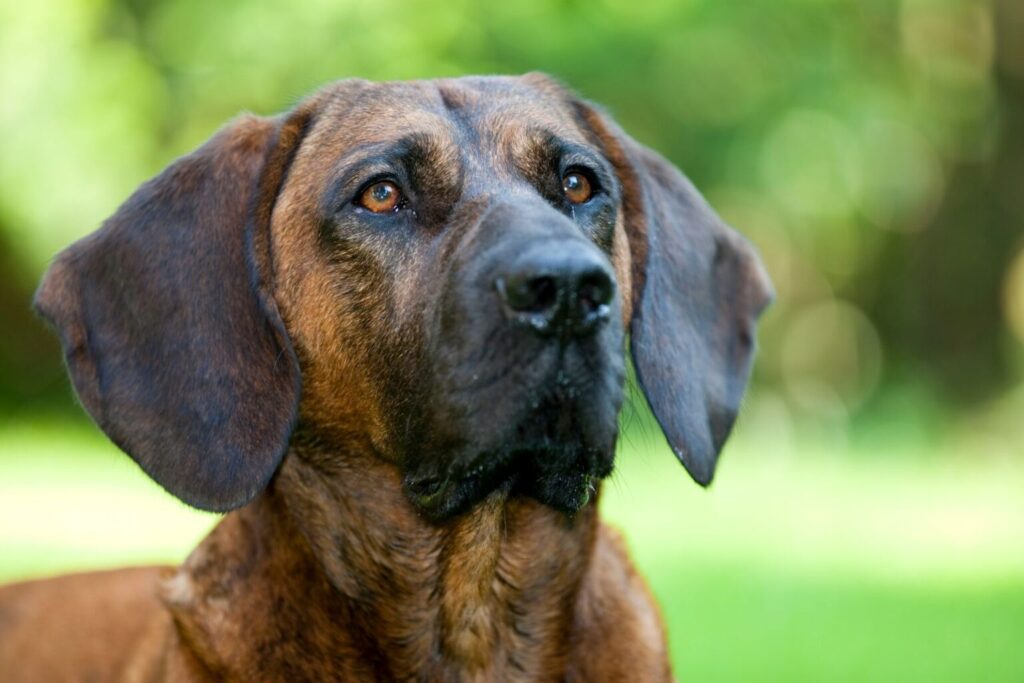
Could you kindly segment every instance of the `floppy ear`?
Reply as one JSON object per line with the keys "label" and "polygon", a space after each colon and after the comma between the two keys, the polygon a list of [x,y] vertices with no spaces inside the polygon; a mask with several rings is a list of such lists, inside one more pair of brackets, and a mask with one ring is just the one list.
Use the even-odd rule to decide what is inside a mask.
{"label": "floppy ear", "polygon": [[711,482],[719,452],[733,426],[748,379],[755,346],[756,319],[773,298],[771,283],[753,247],[718,217],[690,182],[670,163],[625,135],[610,119],[584,103],[579,105],[582,116],[604,145],[623,184],[624,218],[633,261],[633,311],[630,329],[632,355],[639,383],[672,449],[694,479],[703,486]]}
{"label": "floppy ear", "polygon": [[275,305],[263,283],[269,258],[260,253],[277,189],[312,115],[299,109],[287,119],[239,118],[141,187],[95,232],[58,254],[35,295],[35,308],[60,335],[68,370],[81,403],[106,434],[164,488],[188,504],[210,511],[224,511],[244,505],[266,486],[285,453],[296,416],[301,384],[297,361]]}

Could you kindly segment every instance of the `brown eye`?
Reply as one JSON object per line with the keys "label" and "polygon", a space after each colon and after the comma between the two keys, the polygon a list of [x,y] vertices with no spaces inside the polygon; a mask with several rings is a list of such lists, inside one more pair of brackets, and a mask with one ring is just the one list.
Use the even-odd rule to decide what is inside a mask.
{"label": "brown eye", "polygon": [[593,194],[592,186],[588,178],[582,172],[569,172],[562,178],[564,194],[569,201],[574,204],[581,204],[589,200]]}
{"label": "brown eye", "polygon": [[361,206],[375,213],[388,213],[396,210],[401,199],[401,192],[395,183],[388,181],[379,181],[366,188],[359,197],[357,203]]}

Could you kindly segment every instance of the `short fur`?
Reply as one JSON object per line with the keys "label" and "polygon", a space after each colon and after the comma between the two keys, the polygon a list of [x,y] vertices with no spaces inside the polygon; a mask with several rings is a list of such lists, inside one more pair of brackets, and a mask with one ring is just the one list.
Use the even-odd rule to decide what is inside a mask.
{"label": "short fur", "polygon": [[[598,520],[598,481],[611,472],[622,391],[627,330],[639,381],[672,448],[695,479],[706,485],[737,412],[750,368],[756,319],[771,297],[770,284],[751,246],[719,220],[679,171],[623,134],[607,116],[542,74],[516,78],[479,78],[407,83],[338,82],[277,118],[242,117],[139,189],[102,227],[58,256],[37,292],[36,307],[59,333],[77,396],[101,428],[167,490],[195,507],[230,512],[181,566],[79,575],[0,588],[0,679],[29,681],[315,681],[667,681],[672,679],[659,612],[617,534]],[[552,256],[585,259],[614,277],[607,324],[556,342],[515,325],[494,290],[504,273]],[[361,189],[383,176],[401,185],[406,201],[393,215],[374,215],[357,205]],[[571,206],[562,198],[560,176],[583,168],[599,191],[586,204]]]}

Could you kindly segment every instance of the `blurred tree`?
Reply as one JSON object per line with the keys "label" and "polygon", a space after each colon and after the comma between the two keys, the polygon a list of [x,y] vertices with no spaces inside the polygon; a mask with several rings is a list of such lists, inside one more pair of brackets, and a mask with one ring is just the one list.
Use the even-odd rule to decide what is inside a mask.
{"label": "blurred tree", "polygon": [[0,413],[11,416],[30,410],[37,410],[56,405],[71,405],[67,383],[62,378],[61,353],[56,339],[32,313],[30,303],[33,291],[31,285],[33,273],[28,273],[19,254],[10,248],[0,223],[0,316],[0,327],[5,333],[0,338]]}
{"label": "blurred tree", "polygon": [[1024,244],[1024,72],[1017,61],[1024,29],[1024,6],[1015,0],[1002,0],[995,6],[993,63],[994,85],[992,113],[980,122],[981,149],[969,149],[947,169],[947,189],[935,214],[919,232],[892,236],[874,263],[869,276],[879,281],[875,294],[866,304],[889,348],[941,380],[949,399],[976,401],[1014,384],[1014,362],[1008,343],[1000,297],[1007,268]]}

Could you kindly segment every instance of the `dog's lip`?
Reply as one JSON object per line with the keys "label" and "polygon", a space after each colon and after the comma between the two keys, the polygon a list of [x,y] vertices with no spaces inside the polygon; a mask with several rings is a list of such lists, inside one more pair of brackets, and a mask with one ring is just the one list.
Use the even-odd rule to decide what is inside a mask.
{"label": "dog's lip", "polygon": [[410,478],[406,480],[406,487],[420,506],[427,508],[436,508],[452,485],[451,478],[429,477],[416,479]]}
{"label": "dog's lip", "polygon": [[440,477],[427,477],[407,480],[406,487],[416,504],[421,508],[429,512],[435,512],[443,508],[450,499],[454,489],[460,484],[471,483],[480,479],[482,472],[474,476],[467,475]]}
{"label": "dog's lip", "polygon": [[455,486],[475,483],[487,477],[498,477],[499,473],[507,466],[510,458],[497,458],[491,453],[483,453],[474,459],[468,467],[456,473],[450,473],[445,476],[429,475],[421,477],[409,477],[406,481],[406,487],[418,504],[425,509],[432,510],[441,507]]}
{"label": "dog's lip", "polygon": [[[495,487],[504,487],[506,491],[523,491],[520,487],[523,482],[521,474],[513,465],[517,460],[530,454],[536,454],[534,449],[523,449],[498,454],[491,452],[481,454],[472,461],[471,465],[461,470],[443,475],[408,476],[404,484],[412,500],[429,518],[443,518],[458,506],[459,490],[473,489],[488,490]],[[575,501],[567,512],[574,513],[588,504],[596,492],[597,485],[612,472],[610,467],[580,473],[571,488],[577,492]]]}

